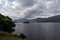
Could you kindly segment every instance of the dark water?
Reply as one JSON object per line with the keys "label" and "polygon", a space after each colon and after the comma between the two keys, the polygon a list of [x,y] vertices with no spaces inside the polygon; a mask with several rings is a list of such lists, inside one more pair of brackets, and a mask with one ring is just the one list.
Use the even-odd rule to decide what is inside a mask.
{"label": "dark water", "polygon": [[60,23],[32,23],[26,24],[20,23],[16,23],[16,28],[15,26],[16,31],[14,33],[18,35],[21,33],[25,33],[24,34],[28,39],[29,40],[60,40]]}

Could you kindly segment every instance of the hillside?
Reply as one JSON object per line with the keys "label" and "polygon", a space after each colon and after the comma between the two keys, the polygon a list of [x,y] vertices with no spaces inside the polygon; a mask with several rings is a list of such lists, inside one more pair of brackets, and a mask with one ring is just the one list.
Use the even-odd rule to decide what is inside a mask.
{"label": "hillside", "polygon": [[24,23],[28,23],[39,22],[60,22],[60,15],[56,15],[58,16],[55,16],[47,18],[40,18],[32,19],[24,21]]}

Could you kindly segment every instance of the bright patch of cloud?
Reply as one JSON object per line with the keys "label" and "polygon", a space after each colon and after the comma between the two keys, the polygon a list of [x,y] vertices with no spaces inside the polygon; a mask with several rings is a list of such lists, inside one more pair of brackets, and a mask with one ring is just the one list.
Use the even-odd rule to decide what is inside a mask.
{"label": "bright patch of cloud", "polygon": [[51,7],[53,3],[50,1],[46,1],[46,5],[48,9],[49,8]]}

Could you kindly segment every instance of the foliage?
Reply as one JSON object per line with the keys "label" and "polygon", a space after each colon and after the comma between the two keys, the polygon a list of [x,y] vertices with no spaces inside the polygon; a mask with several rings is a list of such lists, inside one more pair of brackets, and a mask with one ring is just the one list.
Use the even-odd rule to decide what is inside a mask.
{"label": "foliage", "polygon": [[15,27],[15,25],[11,18],[7,17],[9,16],[4,16],[0,14],[0,31],[10,32],[8,33],[10,33],[14,31],[13,27]]}

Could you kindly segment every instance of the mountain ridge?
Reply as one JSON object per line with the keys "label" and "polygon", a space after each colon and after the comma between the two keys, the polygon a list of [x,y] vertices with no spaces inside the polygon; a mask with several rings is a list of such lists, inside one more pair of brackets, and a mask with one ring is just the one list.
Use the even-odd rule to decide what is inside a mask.
{"label": "mountain ridge", "polygon": [[30,19],[24,19],[26,18],[22,19],[17,19],[13,22],[25,22],[23,23],[28,22],[26,23],[30,22],[28,23],[32,22],[30,23],[35,22],[60,22],[60,15],[56,15],[58,16],[54,16],[47,18],[42,18]]}
{"label": "mountain ridge", "polygon": [[58,16],[55,16],[47,18],[40,18],[32,19],[24,22],[30,22],[28,23],[33,22],[60,22],[60,15],[56,15]]}

